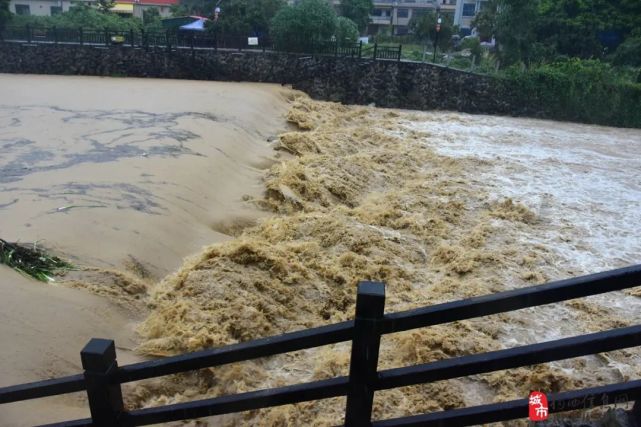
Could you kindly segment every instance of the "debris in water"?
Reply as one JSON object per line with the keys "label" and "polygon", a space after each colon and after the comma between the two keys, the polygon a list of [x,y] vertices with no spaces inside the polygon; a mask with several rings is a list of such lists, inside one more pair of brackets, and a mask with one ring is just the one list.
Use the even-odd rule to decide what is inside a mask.
{"label": "debris in water", "polygon": [[10,243],[0,238],[0,263],[4,264],[23,274],[27,275],[44,282],[50,282],[55,281],[54,276],[73,268],[71,264],[57,257],[49,255],[46,251],[38,247],[36,243],[30,244]]}

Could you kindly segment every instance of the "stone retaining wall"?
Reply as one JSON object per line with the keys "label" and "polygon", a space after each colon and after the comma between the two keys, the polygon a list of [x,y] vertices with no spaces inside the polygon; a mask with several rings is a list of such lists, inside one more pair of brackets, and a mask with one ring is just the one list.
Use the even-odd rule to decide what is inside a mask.
{"label": "stone retaining wall", "polygon": [[168,52],[164,49],[146,50],[124,46],[111,47],[41,44],[31,45],[8,42],[0,44],[0,72],[10,73],[146,77],[230,81],[266,82],[289,84],[317,99],[337,101],[350,104],[374,104],[378,106],[424,110],[441,109],[477,113],[540,116],[536,111],[531,111],[511,99],[496,79],[423,63],[363,60],[348,58],[316,57],[277,53],[194,50],[183,50]]}

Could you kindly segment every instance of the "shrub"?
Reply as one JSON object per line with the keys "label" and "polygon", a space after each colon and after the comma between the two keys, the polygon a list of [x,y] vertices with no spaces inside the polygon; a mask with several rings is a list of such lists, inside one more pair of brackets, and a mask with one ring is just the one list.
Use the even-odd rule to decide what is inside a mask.
{"label": "shrub", "polygon": [[357,26],[353,21],[348,18],[342,17],[338,17],[337,20],[335,34],[337,42],[341,45],[345,46],[353,44],[358,41],[359,34]]}
{"label": "shrub", "polygon": [[641,84],[623,80],[617,72],[608,64],[595,60],[571,59],[522,70],[511,68],[502,73],[500,81],[502,96],[514,97],[514,102],[523,104],[534,111],[541,111],[545,117],[557,119],[627,127],[641,127]]}
{"label": "shrub", "polygon": [[641,66],[641,36],[627,38],[625,42],[620,45],[615,52],[613,59],[613,63],[619,65]]}
{"label": "shrub", "polygon": [[303,0],[298,4],[281,8],[271,22],[270,33],[276,47],[281,50],[304,51],[315,41],[327,41],[334,35],[337,24],[337,18],[334,10],[326,0]]}

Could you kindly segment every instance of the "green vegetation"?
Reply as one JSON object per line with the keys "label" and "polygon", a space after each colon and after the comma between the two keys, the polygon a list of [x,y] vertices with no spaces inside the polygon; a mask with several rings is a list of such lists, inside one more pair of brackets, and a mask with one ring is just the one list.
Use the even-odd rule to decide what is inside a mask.
{"label": "green vegetation", "polygon": [[618,47],[613,57],[613,63],[620,66],[628,66],[641,67],[641,35],[629,38]]}
{"label": "green vegetation", "polygon": [[627,127],[641,127],[641,84],[630,81],[626,74],[599,60],[582,60],[576,58],[523,69],[515,67],[510,68],[499,74],[503,94],[509,94],[521,102],[532,107],[534,111],[543,111],[547,117],[553,117],[557,119]]}
{"label": "green vegetation", "polygon": [[143,28],[143,22],[137,18],[131,17],[124,18],[110,12],[105,12],[81,3],[78,3],[71,7],[68,12],[51,16],[13,16],[12,25],[21,26],[30,25],[36,27],[45,27],[49,28],[54,27],[61,29],[76,29],[80,27],[94,29],[99,29],[106,28],[117,31],[139,30]]}
{"label": "green vegetation", "polygon": [[348,18],[356,24],[359,31],[364,31],[369,21],[369,15],[373,8],[373,4],[372,0],[341,0],[340,4],[341,16]]}
{"label": "green vegetation", "polygon": [[641,36],[641,3],[637,0],[492,0],[475,18],[474,24],[478,29],[482,39],[488,39],[495,35],[499,47],[496,51],[504,67],[518,63],[522,63],[527,66],[556,61],[562,58],[600,59],[609,60],[609,56],[622,41],[625,46],[624,52],[639,52],[634,50],[634,42],[628,39]]}
{"label": "green vegetation", "polygon": [[[271,21],[278,11],[286,4],[285,0],[226,0],[222,6],[222,11],[218,21],[210,26],[211,31],[226,34],[255,35],[259,36],[268,34]],[[211,15],[213,11],[211,6],[209,11],[203,11],[203,14],[207,16]]]}
{"label": "green vegetation", "polygon": [[12,16],[12,15],[9,9],[9,5],[10,1],[8,0],[0,0],[0,32],[4,29],[5,25],[11,20]]}
{"label": "green vegetation", "polygon": [[275,46],[279,49],[295,51],[301,51],[309,48],[309,43],[330,40],[335,34],[337,26],[337,17],[335,12],[326,0],[303,0],[299,3],[292,6],[288,5],[280,9],[272,21],[270,32]]}
{"label": "green vegetation", "polygon": [[53,281],[54,276],[74,267],[60,258],[52,256],[35,244],[26,245],[17,243],[11,243],[4,240],[0,239],[0,263],[4,264],[23,274],[30,276],[38,280],[46,282]]}
{"label": "green vegetation", "polygon": [[348,18],[342,16],[337,18],[335,33],[336,40],[339,45],[344,45],[344,46],[353,44],[358,41],[359,33],[356,23]]}

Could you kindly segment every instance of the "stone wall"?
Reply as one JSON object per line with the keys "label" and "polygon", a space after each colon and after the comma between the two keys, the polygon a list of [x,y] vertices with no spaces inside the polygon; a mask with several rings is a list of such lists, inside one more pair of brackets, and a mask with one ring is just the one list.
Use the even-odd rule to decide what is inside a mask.
{"label": "stone wall", "polygon": [[167,52],[163,48],[146,50],[124,46],[110,47],[5,43],[0,43],[0,72],[10,73],[148,77],[207,80],[266,82],[289,84],[317,99],[337,101],[350,104],[374,104],[378,106],[424,110],[443,109],[475,113],[482,113],[538,116],[537,111],[528,111],[517,103],[510,101],[511,97],[502,91],[496,79],[423,63],[362,60],[348,58],[316,57],[277,53],[185,50]]}

